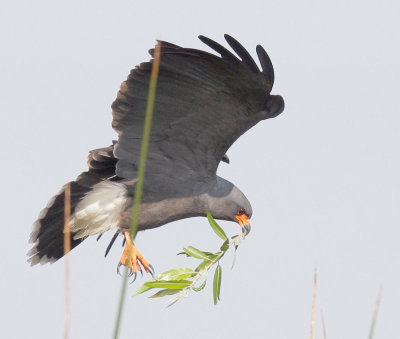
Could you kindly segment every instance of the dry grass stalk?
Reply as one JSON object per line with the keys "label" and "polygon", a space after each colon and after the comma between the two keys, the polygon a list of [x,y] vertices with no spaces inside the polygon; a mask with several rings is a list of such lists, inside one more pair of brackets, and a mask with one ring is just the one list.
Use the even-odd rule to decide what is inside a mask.
{"label": "dry grass stalk", "polygon": [[64,212],[64,243],[65,265],[65,297],[64,320],[64,339],[68,339],[69,335],[70,321],[70,270],[69,255],[65,255],[71,250],[71,244],[70,227],[69,222],[71,211],[71,190],[69,182],[65,187]]}
{"label": "dry grass stalk", "polygon": [[317,270],[315,267],[314,276],[313,294],[312,301],[312,309],[311,324],[310,339],[314,339],[315,325],[316,304],[316,300],[317,284]]}

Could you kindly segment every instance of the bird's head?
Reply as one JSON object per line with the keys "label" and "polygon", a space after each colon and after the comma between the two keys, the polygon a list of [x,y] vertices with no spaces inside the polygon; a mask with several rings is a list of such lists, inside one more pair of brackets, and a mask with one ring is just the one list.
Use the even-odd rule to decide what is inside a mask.
{"label": "bird's head", "polygon": [[247,235],[250,231],[250,219],[252,215],[252,208],[250,202],[242,192],[235,186],[231,183],[219,177],[220,181],[214,188],[215,193],[208,196],[208,210],[215,219],[234,221],[238,223],[242,228],[244,235]]}

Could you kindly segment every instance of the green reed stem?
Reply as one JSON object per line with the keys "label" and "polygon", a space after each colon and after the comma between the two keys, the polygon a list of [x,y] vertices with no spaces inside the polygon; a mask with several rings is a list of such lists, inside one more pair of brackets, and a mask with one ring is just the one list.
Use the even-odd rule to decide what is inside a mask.
{"label": "green reed stem", "polygon": [[[130,232],[132,239],[134,239],[136,234],[141,200],[143,188],[145,170],[149,143],[151,126],[152,122],[157,81],[159,71],[161,43],[159,41],[155,48],[154,55],[154,59],[151,72],[148,97],[145,117],[140,155],[138,171],[138,176],[135,188],[134,200],[131,219]],[[127,285],[128,279],[128,268],[126,267],[122,285],[117,316],[113,338],[116,339],[119,337],[119,333],[121,322]]]}

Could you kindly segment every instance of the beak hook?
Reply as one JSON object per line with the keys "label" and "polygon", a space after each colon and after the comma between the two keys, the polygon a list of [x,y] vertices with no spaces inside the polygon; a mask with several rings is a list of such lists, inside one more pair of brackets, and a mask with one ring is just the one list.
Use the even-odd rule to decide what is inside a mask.
{"label": "beak hook", "polygon": [[242,229],[242,232],[244,236],[248,235],[250,233],[251,227],[250,223],[245,223],[247,224],[243,224],[241,225]]}

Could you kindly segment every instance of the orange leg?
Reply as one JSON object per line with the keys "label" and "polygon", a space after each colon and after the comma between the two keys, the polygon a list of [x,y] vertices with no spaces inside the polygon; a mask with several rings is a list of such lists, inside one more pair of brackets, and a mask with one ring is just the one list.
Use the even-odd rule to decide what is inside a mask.
{"label": "orange leg", "polygon": [[142,272],[142,265],[144,270],[149,273],[153,275],[153,267],[144,258],[138,250],[134,245],[131,237],[130,232],[126,231],[123,234],[125,238],[126,244],[125,242],[125,247],[118,266],[124,265],[131,269],[131,274],[135,274],[139,271]]}

